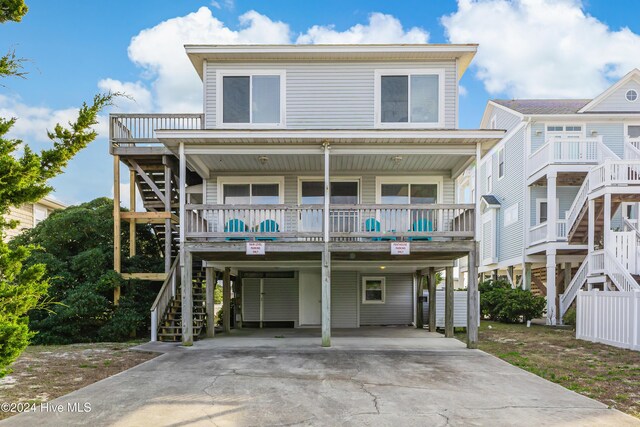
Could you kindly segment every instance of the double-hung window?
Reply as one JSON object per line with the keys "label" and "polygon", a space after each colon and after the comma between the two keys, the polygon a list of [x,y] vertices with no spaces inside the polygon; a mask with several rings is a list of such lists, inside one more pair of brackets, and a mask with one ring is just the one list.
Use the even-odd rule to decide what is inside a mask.
{"label": "double-hung window", "polygon": [[444,121],[444,74],[442,70],[414,70],[410,71],[376,71],[376,125],[382,127],[443,127]]}
{"label": "double-hung window", "polygon": [[365,304],[385,304],[385,277],[362,277],[362,302]]}
{"label": "double-hung window", "polygon": [[218,89],[217,119],[219,127],[240,127],[249,125],[253,127],[279,127],[284,125],[284,73],[275,72],[243,73],[220,72],[218,79]]}
{"label": "double-hung window", "polygon": [[498,179],[500,179],[504,176],[505,170],[505,149],[503,146],[498,152]]}

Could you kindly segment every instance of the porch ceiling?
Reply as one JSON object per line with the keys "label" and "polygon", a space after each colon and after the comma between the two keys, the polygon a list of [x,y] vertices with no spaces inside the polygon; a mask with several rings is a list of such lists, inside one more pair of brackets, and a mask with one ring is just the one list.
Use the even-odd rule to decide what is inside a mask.
{"label": "porch ceiling", "polygon": [[[378,171],[392,173],[410,172],[447,171],[457,168],[470,158],[466,155],[435,155],[415,154],[403,155],[401,149],[395,154],[351,155],[338,155],[332,156],[330,161],[331,171],[346,174],[357,171]],[[321,174],[323,170],[323,156],[319,154],[271,155],[266,151],[264,155],[250,154],[240,154],[218,155],[206,154],[188,155],[188,161],[192,163],[194,155],[198,157],[202,164],[214,174],[221,172],[249,172],[254,173],[299,172],[304,174],[313,173]]]}

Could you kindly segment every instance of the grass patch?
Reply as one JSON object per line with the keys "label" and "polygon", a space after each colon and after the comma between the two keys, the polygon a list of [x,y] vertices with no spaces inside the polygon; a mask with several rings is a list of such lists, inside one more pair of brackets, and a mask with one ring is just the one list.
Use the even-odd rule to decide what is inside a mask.
{"label": "grass patch", "polygon": [[[128,343],[105,343],[62,345],[42,346],[30,346],[25,351],[11,367],[13,372],[0,380],[0,394],[2,402],[11,402],[38,403],[47,402],[78,389],[132,367],[156,356],[156,354],[133,351],[128,349],[140,343],[136,341]],[[15,414],[0,411],[0,420]]]}
{"label": "grass patch", "polygon": [[[575,339],[575,334],[573,330],[534,325],[528,328],[524,325],[505,324],[483,321],[479,331],[479,348],[525,370],[622,411],[640,418],[640,352],[621,349],[605,345]],[[462,340],[466,339],[464,334],[456,334]]]}

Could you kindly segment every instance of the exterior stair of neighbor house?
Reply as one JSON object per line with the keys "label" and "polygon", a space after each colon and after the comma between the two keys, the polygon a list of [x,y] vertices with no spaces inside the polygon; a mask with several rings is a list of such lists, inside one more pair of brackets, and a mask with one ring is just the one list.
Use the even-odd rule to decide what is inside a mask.
{"label": "exterior stair of neighbor house", "polygon": [[[160,324],[158,328],[158,340],[168,342],[177,342],[181,341],[182,335],[182,296],[181,291],[179,288],[174,298],[172,297],[163,316]],[[206,324],[205,291],[205,273],[203,269],[198,270],[194,269],[193,288],[193,333],[194,339],[198,339],[199,335],[205,330]]]}

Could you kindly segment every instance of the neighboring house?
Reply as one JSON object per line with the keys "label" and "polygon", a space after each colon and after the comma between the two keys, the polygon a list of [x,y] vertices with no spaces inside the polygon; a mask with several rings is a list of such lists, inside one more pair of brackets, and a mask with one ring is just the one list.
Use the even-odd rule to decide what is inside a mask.
{"label": "neighboring house", "polygon": [[35,203],[28,203],[16,208],[11,208],[5,218],[7,221],[16,220],[20,222],[16,228],[4,230],[5,232],[4,240],[7,241],[20,234],[23,230],[32,228],[45,219],[55,210],[60,209],[64,209],[66,206],[60,202],[50,197],[46,197]]}
{"label": "neighboring house", "polygon": [[488,103],[480,126],[485,129],[506,129],[507,135],[480,161],[480,182],[482,235],[480,273],[505,276],[514,285],[523,285],[547,296],[547,320],[551,325],[559,321],[573,302],[579,289],[586,287],[613,290],[640,289],[637,279],[640,272],[640,235],[638,231],[638,206],[640,196],[640,71],[635,69],[594,99],[524,100],[493,100]]}
{"label": "neighboring house", "polygon": [[[225,282],[234,281],[235,321],[243,325],[322,326],[323,345],[329,345],[331,328],[355,328],[366,325],[421,325],[421,276],[445,270],[452,279],[455,260],[467,256],[476,257],[476,202],[468,196],[462,204],[455,197],[458,177],[503,137],[504,130],[458,130],[458,82],[476,53],[477,45],[441,45],[223,46],[189,45],[185,51],[203,82],[204,114],[111,114],[111,151],[115,158],[116,190],[121,163],[130,170],[149,212],[115,212],[116,271],[121,271],[120,220],[153,223],[164,244],[167,279],[152,311],[152,338],[179,338],[189,344],[205,322],[199,271],[203,267],[209,283],[215,282],[214,271],[224,271]],[[477,336],[477,294],[471,292],[468,333],[473,347]],[[477,290],[476,275],[469,274],[469,291]],[[126,277],[144,277],[144,273],[128,273]]]}

